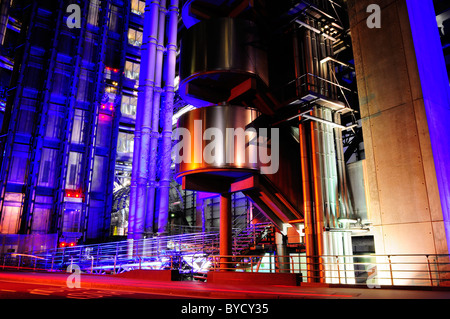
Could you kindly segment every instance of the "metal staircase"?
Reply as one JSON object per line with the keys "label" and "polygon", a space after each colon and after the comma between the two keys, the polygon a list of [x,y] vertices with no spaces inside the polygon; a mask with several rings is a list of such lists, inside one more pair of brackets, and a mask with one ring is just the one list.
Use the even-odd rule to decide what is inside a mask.
{"label": "metal staircase", "polygon": [[[32,260],[32,269],[41,269],[49,271],[65,271],[70,267],[79,266],[81,271],[88,273],[104,274],[108,273],[114,274],[136,269],[176,269],[183,273],[205,273],[209,269],[211,257],[219,254],[219,232],[202,233],[195,233],[155,237],[138,240],[127,240],[100,244],[69,247],[63,247],[32,254],[36,258]],[[233,238],[233,254],[237,256],[246,254],[256,249],[259,243],[270,238],[274,227],[269,223],[251,224],[251,225],[239,231],[235,231]],[[18,266],[17,262],[24,267],[27,259],[21,256],[22,261],[11,255],[7,261],[7,265]]]}
{"label": "metal staircase", "polygon": [[241,230],[233,239],[233,255],[246,255],[251,251],[256,249],[258,244],[263,240],[268,239],[269,235],[273,233],[273,228],[272,224],[268,223],[259,223],[257,224],[253,224],[248,227]]}

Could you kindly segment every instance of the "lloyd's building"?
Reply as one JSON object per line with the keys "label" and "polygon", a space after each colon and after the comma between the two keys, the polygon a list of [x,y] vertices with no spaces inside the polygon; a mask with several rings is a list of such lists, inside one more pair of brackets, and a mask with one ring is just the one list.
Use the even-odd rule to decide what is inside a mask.
{"label": "lloyd's building", "polygon": [[303,282],[365,283],[375,265],[381,284],[444,285],[449,278],[450,210],[450,90],[447,66],[450,62],[450,7],[445,1],[385,0],[311,0],[289,1],[249,0],[149,0],[145,1],[95,0],[15,0],[1,3],[0,110],[2,125],[0,137],[0,256],[6,261],[12,253],[47,254],[57,259],[76,249],[80,264],[95,254],[114,249],[115,262],[98,267],[89,261],[86,269],[116,272],[130,270],[135,256],[146,256],[155,268],[163,255],[177,256],[190,272],[230,271],[265,271],[301,273]]}

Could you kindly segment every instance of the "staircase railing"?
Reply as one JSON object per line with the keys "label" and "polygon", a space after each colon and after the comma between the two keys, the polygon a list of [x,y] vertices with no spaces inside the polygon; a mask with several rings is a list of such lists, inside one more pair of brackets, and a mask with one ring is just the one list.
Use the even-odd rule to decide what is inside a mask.
{"label": "staircase railing", "polygon": [[[90,273],[115,273],[133,269],[160,269],[164,267],[174,268],[177,264],[180,270],[182,266],[181,260],[186,261],[192,269],[194,262],[200,258],[206,259],[219,253],[219,232],[210,232],[208,233],[190,233],[177,235],[153,237],[139,240],[127,240],[114,242],[52,249],[31,255],[15,254],[6,254],[0,257],[0,265],[4,268],[33,269],[31,270],[41,269],[49,271],[65,271],[74,264],[78,265],[82,271]],[[267,235],[270,230],[270,223],[253,224],[239,231],[234,228],[234,243],[233,252],[237,255],[246,253]],[[207,272],[207,267],[202,269]]]}

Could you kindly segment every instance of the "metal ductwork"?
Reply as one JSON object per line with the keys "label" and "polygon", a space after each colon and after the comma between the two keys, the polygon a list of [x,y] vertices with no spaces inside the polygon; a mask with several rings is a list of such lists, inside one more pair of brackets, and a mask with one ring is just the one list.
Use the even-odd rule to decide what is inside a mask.
{"label": "metal ductwork", "polygon": [[[266,1],[249,2],[243,1],[220,2],[191,0],[184,3],[182,16],[186,19],[186,30],[181,39],[179,94],[186,102],[197,107],[179,117],[177,139],[186,149],[176,148],[177,155],[182,157],[176,169],[177,180],[186,189],[220,193],[223,200],[223,217],[229,218],[228,198],[230,193],[241,190],[270,219],[281,234],[285,235],[286,225],[303,226],[305,232],[306,252],[310,257],[328,253],[348,253],[348,236],[342,232],[340,219],[347,219],[352,216],[347,188],[346,171],[342,146],[342,130],[353,128],[341,123],[341,116],[351,111],[344,96],[348,89],[338,83],[336,75],[336,60],[333,51],[342,28],[329,12],[335,6],[325,1],[300,2],[277,20],[266,9],[270,7]],[[276,171],[265,174],[260,152],[277,154],[278,167]],[[236,139],[230,132],[245,131],[244,146],[236,148]],[[267,25],[261,24],[261,16],[278,23],[278,29],[271,33]],[[322,275],[320,269],[308,269],[309,275],[320,280]],[[270,130],[273,136],[266,135],[266,144],[262,143],[260,129]],[[338,237],[347,243],[345,248],[332,248]],[[209,161],[204,158],[214,148],[214,159]]]}
{"label": "metal ductwork", "polygon": [[182,37],[181,46],[182,53],[180,60],[180,85],[179,92],[181,97],[188,103],[199,106],[205,106],[228,101],[238,94],[239,85],[250,79],[267,86],[268,81],[267,55],[264,49],[263,38],[257,25],[253,21],[225,17],[202,21],[188,29]]}
{"label": "metal ductwork", "polygon": [[[258,141],[256,122],[260,114],[256,109],[239,106],[223,105],[218,105],[209,107],[196,109],[186,113],[179,118],[177,135],[186,132],[193,132],[189,134],[190,140],[187,144],[192,151],[188,154],[184,154],[183,160],[178,164],[177,171],[180,172],[176,177],[179,179],[183,176],[199,174],[214,174],[218,171],[226,170],[228,172],[234,172],[235,177],[241,177],[253,173],[259,172],[262,165],[258,159],[259,148]],[[212,154],[213,158],[209,160],[205,157],[208,145],[213,145],[215,154]],[[215,136],[213,140],[208,136],[208,132],[220,134]],[[183,132],[179,131],[183,128]]]}

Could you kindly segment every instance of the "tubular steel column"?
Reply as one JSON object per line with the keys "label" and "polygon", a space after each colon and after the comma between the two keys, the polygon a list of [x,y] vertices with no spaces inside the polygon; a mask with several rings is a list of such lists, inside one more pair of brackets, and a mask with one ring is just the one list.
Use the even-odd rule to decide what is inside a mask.
{"label": "tubular steel column", "polygon": [[153,96],[155,69],[157,37],[158,31],[159,5],[159,1],[155,0],[147,0],[145,13],[143,43],[141,50],[141,59],[139,83],[138,103],[137,107],[134,151],[133,156],[132,176],[130,188],[129,238],[142,238],[145,226],[146,190],[148,175],[148,160],[150,143],[151,125],[151,108],[153,101]]}
{"label": "tubular steel column", "polygon": [[147,201],[147,206],[145,224],[145,232],[153,232],[155,204],[156,183],[157,159],[157,151],[159,135],[160,106],[161,94],[162,71],[164,52],[165,19],[166,11],[166,0],[161,0],[160,3],[158,39],[156,55],[156,66],[155,79],[152,114],[152,128],[150,136],[150,153],[149,166],[148,170],[149,174],[148,178]]}
{"label": "tubular steel column", "polygon": [[315,253],[313,266],[315,271],[315,280],[313,281],[323,282],[323,275],[320,257],[324,251],[324,206],[323,208],[324,202],[322,190],[320,154],[320,144],[319,127],[320,123],[311,122],[311,133],[312,175],[311,182],[313,183],[314,191],[314,206],[312,211],[314,218],[313,227],[314,231]]}
{"label": "tubular steel column", "polygon": [[169,200],[170,178],[171,180],[170,171],[171,164],[172,128],[173,107],[174,95],[175,95],[174,88],[176,61],[177,42],[178,22],[178,0],[171,0],[168,10],[169,19],[168,22],[168,40],[167,49],[166,72],[165,101],[162,116],[162,122],[161,153],[162,159],[160,185],[160,191],[158,217],[158,232],[164,232],[168,220]]}
{"label": "tubular steel column", "polygon": [[[220,195],[220,227],[219,231],[220,239],[220,249],[219,247],[220,256],[230,256],[232,253],[232,223],[231,204],[232,206],[231,197],[231,193],[224,193]],[[231,267],[231,257],[220,257],[220,271],[229,271]]]}
{"label": "tubular steel column", "polygon": [[[301,160],[302,182],[303,202],[306,252],[307,280],[309,282],[315,282],[319,280],[321,274],[319,266],[319,261],[318,256],[320,255],[319,248],[323,246],[322,231],[318,233],[315,224],[316,217],[314,213],[316,206],[314,203],[316,198],[315,193],[313,163],[310,153],[313,145],[308,141],[312,141],[311,135],[309,131],[310,126],[307,124],[300,124],[299,129],[300,153]],[[314,123],[310,123],[311,127],[315,124]]]}

